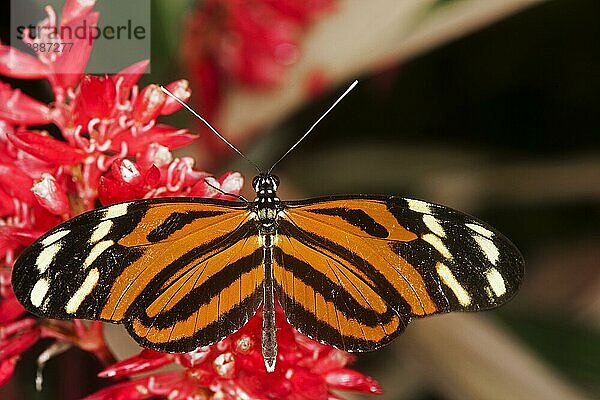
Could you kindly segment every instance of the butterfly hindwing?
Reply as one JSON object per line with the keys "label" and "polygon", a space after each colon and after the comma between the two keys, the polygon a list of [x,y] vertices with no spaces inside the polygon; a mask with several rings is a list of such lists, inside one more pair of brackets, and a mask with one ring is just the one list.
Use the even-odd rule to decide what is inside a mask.
{"label": "butterfly hindwing", "polygon": [[363,351],[377,349],[400,333],[412,318],[448,311],[472,311],[496,307],[512,297],[520,284],[523,272],[523,260],[516,248],[505,238],[491,227],[469,216],[449,208],[417,200],[389,197],[345,196],[287,203],[280,221],[274,260],[274,269],[278,295],[290,323],[309,336],[349,351]]}
{"label": "butterfly hindwing", "polygon": [[262,285],[264,270],[255,225],[245,204],[214,200],[171,198],[146,200],[119,204],[85,213],[51,230],[23,252],[14,267],[13,284],[17,297],[31,311],[41,316],[61,319],[82,318],[124,323],[133,337],[147,347],[173,352],[191,351],[199,346],[213,343],[241,327],[255,312],[262,300]]}

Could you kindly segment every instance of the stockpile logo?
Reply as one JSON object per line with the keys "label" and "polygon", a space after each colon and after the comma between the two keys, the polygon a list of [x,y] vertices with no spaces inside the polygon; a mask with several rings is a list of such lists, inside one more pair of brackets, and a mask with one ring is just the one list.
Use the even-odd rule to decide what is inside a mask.
{"label": "stockpile logo", "polygon": [[[91,52],[85,72],[92,74],[110,74],[115,73],[132,64],[144,59],[150,59],[151,51],[150,35],[151,29],[150,0],[103,0],[96,3],[95,12],[89,14],[84,18],[69,20],[58,14],[66,1],[44,1],[49,5],[42,14],[34,2],[25,2],[21,0],[11,0],[11,46],[43,58],[59,58],[64,52],[76,52],[82,56]],[[76,73],[76,66],[67,64],[63,65],[59,63],[59,73]],[[149,67],[145,72],[151,72]]]}

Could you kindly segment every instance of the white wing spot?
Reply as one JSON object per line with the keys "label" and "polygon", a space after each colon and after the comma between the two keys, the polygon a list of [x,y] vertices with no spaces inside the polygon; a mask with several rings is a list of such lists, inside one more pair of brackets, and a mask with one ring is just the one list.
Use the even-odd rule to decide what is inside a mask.
{"label": "white wing spot", "polygon": [[45,278],[40,278],[35,284],[30,294],[30,298],[32,305],[39,308],[43,301],[48,291],[50,286],[50,282]]}
{"label": "white wing spot", "polygon": [[475,240],[488,260],[494,265],[496,265],[499,259],[499,250],[492,240],[488,239],[488,238],[477,235],[473,235],[474,240]]}
{"label": "white wing spot", "polygon": [[85,260],[83,264],[84,269],[88,268],[97,258],[99,256],[107,249],[115,243],[111,240],[103,240],[105,241],[98,242],[91,250]]}
{"label": "white wing spot", "polygon": [[485,272],[486,277],[496,297],[500,297],[506,293],[506,288],[504,280],[502,276],[497,269],[493,268],[488,268]]}
{"label": "white wing spot", "polygon": [[120,203],[122,204],[118,204],[108,207],[105,211],[104,215],[101,219],[110,219],[122,216],[126,214],[130,203]]}
{"label": "white wing spot", "polygon": [[491,239],[494,234],[495,233],[479,225],[475,224],[468,223],[464,225],[468,226],[467,227],[481,235],[487,237],[485,238]]}
{"label": "white wing spot", "polygon": [[70,314],[75,313],[81,304],[85,299],[89,295],[96,285],[98,281],[99,277],[99,273],[98,269],[94,268],[89,271],[89,272],[81,286],[79,288],[69,300],[65,307],[65,311]]}
{"label": "white wing spot", "polygon": [[427,214],[431,214],[432,212],[431,208],[429,203],[420,200],[412,199],[406,199],[408,206],[409,209],[416,212]]}
{"label": "white wing spot", "polygon": [[429,233],[422,236],[422,239],[427,242],[431,245],[443,256],[447,259],[451,260],[453,257],[449,250],[444,244],[440,238],[434,234]]}
{"label": "white wing spot", "polygon": [[468,306],[471,302],[471,298],[467,291],[466,291],[456,279],[449,268],[445,264],[437,262],[436,267],[437,272],[441,279],[443,283],[451,289],[457,298],[457,299],[462,306]]}
{"label": "white wing spot", "polygon": [[57,241],[47,247],[43,248],[36,259],[36,265],[40,274],[45,272],[48,269],[57,253],[61,250],[62,246],[62,242]]}
{"label": "white wing spot", "polygon": [[96,243],[97,242],[103,239],[109,232],[113,224],[113,220],[104,220],[99,224],[97,225],[92,234],[89,240],[90,244]]}
{"label": "white wing spot", "polygon": [[70,233],[70,230],[66,229],[61,229],[63,230],[59,230],[43,239],[41,242],[42,246],[46,246],[50,245]]}
{"label": "white wing spot", "polygon": [[424,214],[423,217],[423,221],[429,230],[431,231],[438,236],[443,238],[447,237],[444,229],[436,218],[432,215],[428,214]]}

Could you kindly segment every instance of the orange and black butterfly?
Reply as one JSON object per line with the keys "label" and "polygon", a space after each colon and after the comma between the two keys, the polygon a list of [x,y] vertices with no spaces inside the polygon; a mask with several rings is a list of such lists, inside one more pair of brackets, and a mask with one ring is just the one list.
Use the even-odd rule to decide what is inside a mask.
{"label": "orange and black butterfly", "polygon": [[277,354],[274,301],[279,301],[290,324],[309,337],[350,352],[370,351],[381,347],[402,332],[412,318],[453,311],[476,311],[494,308],[508,301],[516,293],[523,276],[523,258],[512,243],[489,225],[460,212],[424,201],[397,197],[358,195],[327,197],[296,201],[282,201],[275,195],[280,180],[268,170],[252,180],[257,199],[234,201],[194,198],[166,198],[139,200],[100,208],[78,216],[52,229],[24,251],[14,266],[13,283],[15,294],[28,310],[42,317],[64,319],[78,318],[123,323],[133,338],[143,346],[167,352],[188,352],[216,342],[241,328],[262,305],[263,320],[262,349],[267,371],[274,371]]}

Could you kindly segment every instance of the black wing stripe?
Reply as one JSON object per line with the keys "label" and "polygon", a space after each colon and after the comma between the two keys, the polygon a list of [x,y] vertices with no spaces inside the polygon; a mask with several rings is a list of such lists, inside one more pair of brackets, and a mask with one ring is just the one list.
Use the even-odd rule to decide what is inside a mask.
{"label": "black wing stripe", "polygon": [[187,225],[198,219],[222,215],[226,212],[220,211],[189,211],[185,212],[175,212],[171,214],[158,226],[148,233],[147,238],[148,242],[156,242],[164,240]]}
{"label": "black wing stripe", "polygon": [[370,286],[377,289],[379,295],[399,313],[407,313],[411,306],[399,295],[394,287],[384,275],[366,260],[355,253],[335,242],[331,241],[324,237],[316,235],[315,233],[304,230],[286,220],[279,221],[279,230],[281,235],[295,238],[310,248],[322,253],[327,257],[338,258],[348,267],[352,267],[351,271]]}
{"label": "black wing stripe", "polygon": [[320,214],[340,218],[352,225],[360,229],[368,235],[379,238],[387,238],[389,234],[388,230],[363,210],[357,209],[350,209],[337,207],[335,208],[326,208],[310,210],[309,212],[316,214]]}

